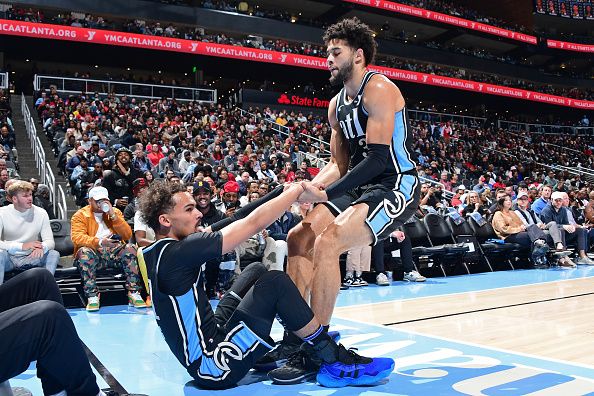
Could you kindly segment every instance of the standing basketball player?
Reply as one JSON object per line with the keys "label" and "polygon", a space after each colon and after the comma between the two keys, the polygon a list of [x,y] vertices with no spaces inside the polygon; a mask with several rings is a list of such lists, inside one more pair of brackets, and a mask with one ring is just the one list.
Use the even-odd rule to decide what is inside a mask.
{"label": "standing basketball player", "polygon": [[[331,84],[344,86],[330,102],[328,116],[332,131],[330,144],[331,158],[302,195],[299,201],[324,202],[315,207],[300,224],[290,231],[288,241],[289,256],[288,273],[317,317],[326,328],[330,321],[340,285],[339,255],[349,249],[372,245],[386,238],[414,214],[419,202],[419,186],[404,98],[396,85],[383,75],[367,70],[367,66],[373,61],[376,49],[373,33],[369,27],[356,18],[343,20],[329,27],[324,35]],[[302,341],[286,332],[282,346],[268,354],[260,363],[271,367],[290,357],[286,365],[271,371],[269,375],[274,382],[295,383],[309,377],[308,373],[315,372],[317,368],[297,346]]]}

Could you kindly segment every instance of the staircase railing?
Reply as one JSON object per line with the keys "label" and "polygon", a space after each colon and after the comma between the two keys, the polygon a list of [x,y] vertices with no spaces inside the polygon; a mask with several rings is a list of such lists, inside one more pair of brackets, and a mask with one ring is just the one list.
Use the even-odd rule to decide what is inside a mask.
{"label": "staircase railing", "polygon": [[[66,202],[65,198],[57,202],[56,195],[56,179],[50,165],[46,160],[46,155],[38,135],[36,126],[26,101],[24,94],[21,94],[21,109],[24,119],[27,135],[31,143],[31,148],[33,152],[41,183],[45,184],[48,186],[50,193],[50,199],[52,203],[54,213],[56,213],[56,207],[61,215],[58,217],[63,220],[67,220]],[[64,194],[60,185],[59,187],[62,194]]]}

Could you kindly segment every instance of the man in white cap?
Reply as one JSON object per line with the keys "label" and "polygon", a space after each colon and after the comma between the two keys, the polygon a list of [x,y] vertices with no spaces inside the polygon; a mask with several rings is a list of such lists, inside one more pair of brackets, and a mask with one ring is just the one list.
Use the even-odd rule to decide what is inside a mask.
{"label": "man in white cap", "polygon": [[[526,227],[535,225],[544,231],[547,236],[547,242],[552,244],[557,251],[560,252],[565,250],[565,245],[562,232],[556,222],[552,221],[548,223],[544,223],[533,211],[530,206],[528,192],[522,191],[518,193],[517,202],[517,208],[515,211],[518,216]],[[559,265],[563,266],[574,267],[575,265],[567,256],[559,258]]]}
{"label": "man in white cap", "polygon": [[562,192],[557,191],[551,194],[551,201],[542,211],[540,215],[541,220],[545,223],[548,223],[554,221],[561,227],[567,243],[576,243],[579,256],[575,262],[577,264],[594,265],[594,261],[588,258],[587,253],[588,248],[587,241],[587,231],[583,228],[577,227],[569,222],[567,211],[563,206],[564,196]]}
{"label": "man in white cap", "polygon": [[89,190],[88,197],[89,205],[78,210],[73,216],[71,222],[71,237],[74,244],[74,256],[82,275],[84,292],[88,299],[87,311],[97,311],[100,305],[96,277],[97,270],[108,268],[123,268],[126,278],[129,303],[138,308],[147,307],[139,292],[141,285],[135,245],[126,242],[132,237],[132,229],[126,222],[121,211],[111,205],[107,189],[99,186]]}

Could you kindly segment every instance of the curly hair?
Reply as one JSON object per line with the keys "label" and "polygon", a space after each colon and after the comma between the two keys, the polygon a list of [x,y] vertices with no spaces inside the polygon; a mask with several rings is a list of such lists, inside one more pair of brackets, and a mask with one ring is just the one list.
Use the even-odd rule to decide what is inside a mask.
{"label": "curly hair", "polygon": [[140,215],[143,221],[156,232],[160,229],[159,215],[170,212],[175,205],[173,197],[176,193],[187,191],[185,187],[178,183],[172,183],[159,180],[154,182],[140,194],[139,205]]}
{"label": "curly hair", "polygon": [[360,21],[357,17],[344,19],[328,27],[323,36],[323,40],[326,44],[330,43],[333,39],[345,40],[349,46],[355,50],[361,48],[363,51],[365,59],[365,66],[373,63],[377,48],[377,44],[374,38],[374,33],[369,26]]}

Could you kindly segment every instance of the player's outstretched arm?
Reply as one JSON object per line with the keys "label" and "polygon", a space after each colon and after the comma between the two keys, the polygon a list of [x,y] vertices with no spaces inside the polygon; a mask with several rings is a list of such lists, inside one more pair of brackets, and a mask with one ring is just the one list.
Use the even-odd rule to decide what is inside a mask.
{"label": "player's outstretched arm", "polygon": [[222,252],[223,254],[233,250],[241,243],[268,226],[283,214],[292,203],[296,201],[301,194],[305,191],[305,183],[296,183],[291,185],[281,194],[277,197],[269,201],[266,205],[262,205],[255,209],[246,217],[236,221],[222,229],[223,243]]}

